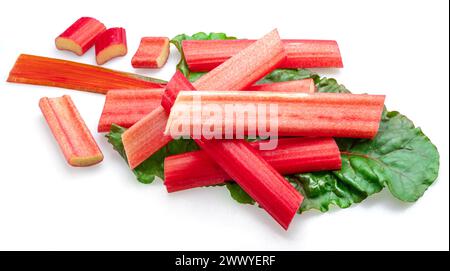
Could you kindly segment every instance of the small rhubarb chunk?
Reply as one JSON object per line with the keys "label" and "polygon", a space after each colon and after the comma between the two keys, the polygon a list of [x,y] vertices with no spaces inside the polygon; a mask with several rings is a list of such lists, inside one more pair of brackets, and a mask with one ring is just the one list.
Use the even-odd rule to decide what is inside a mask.
{"label": "small rhubarb chunk", "polygon": [[89,17],[81,17],[55,39],[55,44],[58,50],[67,50],[72,52],[80,56],[82,55],[95,44],[97,37],[103,33],[106,29],[103,23],[93,18]]}
{"label": "small rhubarb chunk", "polygon": [[133,57],[131,63],[134,68],[159,68],[163,67],[167,60],[170,52],[169,41],[168,37],[145,37],[141,39],[139,47],[137,51]]}
{"label": "small rhubarb chunk", "polygon": [[98,132],[109,132],[112,124],[116,124],[126,128],[130,127],[135,123],[144,117],[160,105],[162,95],[164,91],[163,87],[158,89],[138,90],[110,90],[106,95],[105,102],[98,126]]}
{"label": "small rhubarb chunk", "polygon": [[68,163],[73,166],[78,167],[83,167],[97,164],[103,160],[103,155],[94,139],[71,99],[70,96],[65,95],[57,98],[50,98],[44,97],[40,99],[39,104],[41,110]]}
{"label": "small rhubarb chunk", "polygon": [[127,51],[126,32],[124,28],[117,27],[111,28],[102,33],[98,38],[95,44],[96,58],[97,64],[101,65],[105,63],[113,58],[126,55]]}

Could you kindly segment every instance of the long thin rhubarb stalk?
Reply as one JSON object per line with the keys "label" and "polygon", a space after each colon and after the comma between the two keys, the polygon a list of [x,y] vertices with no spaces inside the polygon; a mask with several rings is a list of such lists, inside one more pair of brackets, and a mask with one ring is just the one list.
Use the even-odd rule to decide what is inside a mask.
{"label": "long thin rhubarb stalk", "polygon": [[[244,131],[245,133],[253,131],[264,131],[268,127],[272,127],[271,123],[277,123],[278,136],[312,136],[335,137],[364,138],[373,138],[377,133],[384,105],[385,95],[325,93],[314,93],[316,94],[255,91],[251,92],[247,91],[181,91],[178,96],[169,118],[167,125],[166,133],[175,132],[179,135],[199,137],[205,135],[192,135],[193,127],[203,127],[197,132],[204,131],[204,126],[210,126],[211,118],[208,112],[208,105],[214,104],[216,110],[220,109],[222,113],[220,117],[214,124],[221,127],[222,131]],[[249,108],[248,105],[253,105],[246,114],[237,114],[232,118],[227,118],[225,112],[230,104],[237,108]],[[274,105],[278,108],[275,116],[269,116],[269,111]],[[253,114],[258,122],[252,122],[248,116]],[[183,131],[179,130],[179,126],[184,126]],[[199,114],[193,114],[201,110]],[[188,134],[182,134],[185,130]],[[202,116],[197,118],[196,115]],[[248,113],[253,109],[252,113]]]}
{"label": "long thin rhubarb stalk", "polygon": [[70,96],[65,95],[58,98],[49,98],[45,97],[40,99],[39,104],[41,110],[68,163],[73,166],[88,166],[99,163],[103,160],[103,155],[71,99]]}
{"label": "long thin rhubarb stalk", "polygon": [[[341,165],[341,158],[339,149],[333,138],[281,138],[278,141],[277,149],[271,150],[259,151],[262,157],[281,174],[285,175],[297,173],[340,169]],[[193,188],[220,184],[230,179],[227,173],[213,161],[209,157],[204,151],[195,151],[167,157],[164,162],[164,183],[168,192],[173,192]],[[257,149],[259,145],[258,141],[250,143],[253,148]]]}
{"label": "long thin rhubarb stalk", "polygon": [[[250,86],[277,66],[285,57],[284,48],[279,38],[277,31],[273,31],[261,39],[237,54],[231,59],[199,79],[193,85],[198,89],[221,89],[225,90],[229,89],[240,90]],[[124,146],[130,167],[134,168],[161,148],[168,142],[163,136],[164,129],[168,116],[161,109],[154,109],[162,115],[157,116],[155,112],[152,113],[153,119],[148,116],[129,128],[122,136]],[[145,148],[135,145],[137,140],[146,146]],[[160,138],[165,140],[153,140],[156,138]],[[155,123],[157,119],[162,123]]]}
{"label": "long thin rhubarb stalk", "polygon": [[142,89],[159,88],[164,87],[165,82],[163,81],[135,74],[127,73],[85,64],[64,60],[23,54],[18,57],[18,58],[7,79],[8,82],[48,86],[65,88],[92,92],[106,94],[109,90],[116,89]]}
{"label": "long thin rhubarb stalk", "polygon": [[[196,139],[196,143],[234,180],[262,207],[286,230],[301,204],[303,197],[254,149],[245,140],[206,140],[202,139]],[[277,48],[282,46],[276,29],[264,37],[222,64],[217,68],[197,81],[195,85],[201,88],[213,87],[231,89],[241,86],[243,88],[248,87],[254,79],[252,72],[264,76],[263,69],[273,69],[270,63],[275,63],[275,59],[283,59],[278,57]],[[170,107],[170,103],[179,91],[185,89],[186,80],[178,89],[165,88],[169,98],[163,100],[170,101],[165,103],[166,110]],[[266,61],[262,61],[266,57],[263,52],[268,52],[273,56]],[[235,76],[236,78],[224,76],[227,74]],[[256,59],[248,58],[250,56],[256,56]],[[194,89],[193,85],[188,89]]]}
{"label": "long thin rhubarb stalk", "polygon": [[98,132],[108,132],[113,123],[123,127],[128,128],[144,117],[160,105],[162,95],[164,91],[163,87],[158,89],[138,90],[112,90],[107,92],[105,102],[98,126]]}
{"label": "long thin rhubarb stalk", "polygon": [[[287,56],[285,61],[280,64],[280,68],[342,68],[343,66],[339,48],[337,42],[333,40],[283,40],[283,42]],[[182,42],[183,53],[190,70],[197,72],[205,72],[213,69],[231,57],[252,44],[255,40],[186,40]]]}

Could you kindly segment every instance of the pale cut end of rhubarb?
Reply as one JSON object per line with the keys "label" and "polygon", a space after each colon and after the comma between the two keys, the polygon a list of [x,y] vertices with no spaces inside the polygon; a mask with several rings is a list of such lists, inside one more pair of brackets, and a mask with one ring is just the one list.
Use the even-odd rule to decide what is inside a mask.
{"label": "pale cut end of rhubarb", "polygon": [[126,34],[125,29],[117,27],[115,28],[111,28],[107,30],[99,36],[97,40],[95,45],[96,55],[96,60],[98,65],[102,65],[113,58],[121,56],[125,56],[127,53],[127,47]]}
{"label": "pale cut end of rhubarb", "polygon": [[81,46],[74,41],[70,39],[61,37],[57,37],[59,38],[56,38],[55,42],[57,49],[62,50],[67,50],[72,52],[80,56],[84,53]]}
{"label": "pale cut end of rhubarb", "polygon": [[116,44],[118,45],[112,45],[105,49],[100,52],[96,57],[97,64],[101,65],[112,59],[116,57],[123,56],[127,55],[127,48],[125,45],[121,44]]}
{"label": "pale cut end of rhubarb", "polygon": [[73,156],[69,158],[68,163],[73,166],[76,167],[85,167],[89,166],[94,165],[101,162],[103,159],[104,158],[102,154],[98,154],[90,157],[83,157]]}
{"label": "pale cut end of rhubarb", "polygon": [[93,137],[72,101],[70,96],[65,95],[57,98],[50,98],[44,97],[40,99],[39,104],[41,110],[68,163],[73,166],[78,167],[83,167],[97,164],[103,160],[103,155]]}
{"label": "pale cut end of rhubarb", "polygon": [[102,23],[97,20],[93,18],[87,17],[82,17],[75,22],[71,26],[55,39],[55,44],[58,50],[67,50],[73,52],[78,55],[82,55],[89,49],[93,46],[98,36],[104,32],[106,28]]}
{"label": "pale cut end of rhubarb", "polygon": [[133,57],[131,63],[134,68],[161,68],[166,62],[168,58],[170,52],[169,39],[166,37],[145,37],[141,39],[139,47],[137,51]]}

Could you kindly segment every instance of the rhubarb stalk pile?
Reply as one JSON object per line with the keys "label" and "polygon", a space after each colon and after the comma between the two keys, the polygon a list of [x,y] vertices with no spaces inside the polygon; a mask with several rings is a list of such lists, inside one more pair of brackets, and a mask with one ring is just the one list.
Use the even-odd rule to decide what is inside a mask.
{"label": "rhubarb stalk pile", "polygon": [[[150,183],[157,177],[162,178],[168,193],[206,186],[226,186],[233,198],[240,203],[257,204],[286,230],[297,213],[313,209],[327,211],[332,204],[344,208],[361,201],[387,187],[394,197],[407,202],[416,201],[436,179],[439,168],[439,155],[435,146],[409,119],[395,111],[387,111],[384,106],[385,95],[353,94],[333,79],[323,78],[303,68],[343,68],[343,63],[337,42],[332,40],[280,39],[276,29],[258,40],[235,39],[222,33],[179,35],[170,41],[164,37],[144,37],[131,61],[133,68],[161,68],[166,62],[170,52],[170,43],[174,44],[182,55],[176,71],[169,82],[143,76],[70,61],[23,54],[19,56],[8,77],[8,82],[50,86],[106,94],[104,106],[97,128],[98,132],[108,132],[107,139],[125,160],[142,183]],[[58,98],[41,98],[38,105],[68,164],[77,167],[91,166],[103,161],[103,154],[70,97],[66,95]],[[101,65],[113,58],[127,55],[126,29],[119,27],[107,29],[104,24],[94,18],[81,17],[55,39],[56,48],[82,55],[94,45],[97,63]],[[232,111],[232,118],[227,118],[230,106],[247,109],[243,116]],[[274,119],[276,135],[266,133]],[[203,108],[212,108],[225,114],[212,115]],[[217,131],[211,136],[211,123]],[[273,107],[277,110],[265,111]]]}

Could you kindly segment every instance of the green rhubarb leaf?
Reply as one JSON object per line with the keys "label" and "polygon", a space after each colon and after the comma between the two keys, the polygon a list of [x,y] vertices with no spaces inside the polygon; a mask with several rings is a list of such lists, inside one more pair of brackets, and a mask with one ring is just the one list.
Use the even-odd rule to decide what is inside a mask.
{"label": "green rhubarb leaf", "polygon": [[[132,171],[140,183],[148,184],[152,183],[156,177],[164,179],[164,159],[168,156],[195,150],[199,148],[193,140],[180,139],[172,141],[150,157]],[[113,124],[111,127],[110,132],[105,136],[108,138],[108,142],[112,144],[113,148],[121,155],[123,159],[127,160],[121,137],[126,130],[126,129],[120,126]]]}
{"label": "green rhubarb leaf", "polygon": [[306,69],[277,69],[267,75],[262,79],[257,83],[259,83],[263,84],[264,83],[285,82],[286,81],[299,80],[312,78],[315,80],[319,80],[319,76],[316,74]]}
{"label": "green rhubarb leaf", "polygon": [[316,209],[324,212],[328,211],[331,205],[335,205],[341,208],[346,208],[350,206],[354,203],[358,203],[365,199],[367,195],[356,190],[350,186],[342,182],[333,175],[328,172],[314,172],[316,173],[297,174],[287,178],[292,185],[305,197],[300,208],[299,213],[312,209]]}
{"label": "green rhubarb leaf", "polygon": [[230,196],[235,200],[240,203],[245,204],[255,204],[255,202],[250,195],[247,194],[239,185],[234,182],[228,182],[227,181],[226,186],[230,193]]}
{"label": "green rhubarb leaf", "polygon": [[383,186],[387,186],[394,197],[406,202],[413,202],[420,198],[427,189],[437,178],[439,169],[439,154],[436,148],[420,129],[415,127],[412,121],[398,112],[389,112],[385,111],[377,136],[372,140],[355,140],[353,145],[340,144],[343,163],[342,170],[333,172],[338,179],[369,195],[381,190]]}
{"label": "green rhubarb leaf", "polygon": [[192,83],[206,73],[203,72],[191,72],[189,69],[185,60],[182,48],[182,41],[185,40],[222,40],[237,39],[234,37],[228,36],[223,33],[214,33],[214,32],[207,34],[203,32],[199,32],[191,36],[184,34],[180,34],[173,38],[170,42],[176,46],[181,55],[181,59],[177,65],[177,69],[181,71]]}

